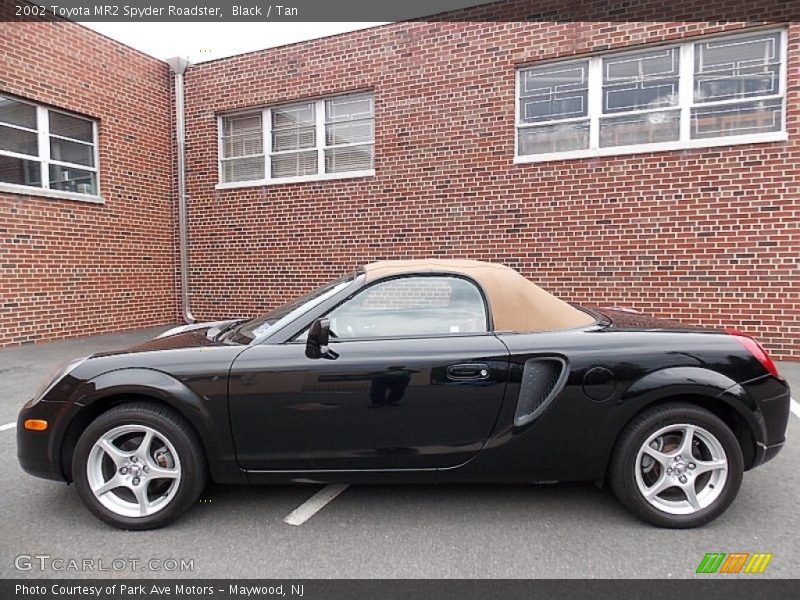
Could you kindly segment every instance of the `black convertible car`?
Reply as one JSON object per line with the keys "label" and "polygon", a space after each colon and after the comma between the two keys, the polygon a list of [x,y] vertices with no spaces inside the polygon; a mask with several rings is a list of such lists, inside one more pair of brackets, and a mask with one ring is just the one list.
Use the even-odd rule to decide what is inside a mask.
{"label": "black convertible car", "polygon": [[196,502],[209,476],[219,483],[357,482],[511,482],[594,481],[607,484],[631,511],[654,525],[677,528],[700,526],[723,513],[738,493],[744,471],[772,459],[784,444],[790,400],[788,387],[761,345],[743,333],[690,327],[621,310],[587,309],[562,302],[506,266],[472,261],[422,260],[376,262],[262,317],[182,326],[134,348],[90,356],[67,364],[23,407],[18,420],[18,453],[22,467],[32,475],[75,483],[83,502],[98,518],[123,529],[146,529],[165,525]]}

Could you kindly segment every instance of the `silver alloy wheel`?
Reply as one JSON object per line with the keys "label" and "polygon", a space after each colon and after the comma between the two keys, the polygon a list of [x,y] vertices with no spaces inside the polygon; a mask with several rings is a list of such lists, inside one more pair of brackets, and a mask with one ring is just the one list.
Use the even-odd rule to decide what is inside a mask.
{"label": "silver alloy wheel", "polygon": [[173,445],[165,436],[149,426],[129,424],[116,427],[108,431],[94,444],[89,454],[86,467],[88,485],[99,502],[117,515],[128,517],[142,517],[154,514],[166,507],[177,493],[181,479],[181,469],[179,457]]}
{"label": "silver alloy wheel", "polygon": [[727,456],[722,445],[713,434],[699,426],[688,424],[675,424],[661,428],[650,436],[639,450],[635,464],[635,475],[638,488],[645,500],[657,509],[673,515],[689,515],[708,507],[721,495],[727,479],[728,467]]}

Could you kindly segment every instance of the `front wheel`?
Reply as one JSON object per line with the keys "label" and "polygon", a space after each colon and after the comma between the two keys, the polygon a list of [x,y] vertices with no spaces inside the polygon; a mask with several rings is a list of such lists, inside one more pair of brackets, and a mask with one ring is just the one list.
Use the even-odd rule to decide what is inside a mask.
{"label": "front wheel", "polygon": [[130,403],[114,407],[91,422],[79,439],[72,459],[72,472],[80,497],[89,510],[100,519],[118,528],[140,530],[157,528],[171,521],[195,503],[203,489],[207,476],[202,446],[191,426],[178,414],[168,408],[148,403]]}
{"label": "front wheel", "polygon": [[619,500],[638,516],[655,525],[668,528],[692,528],[708,523],[723,513],[736,497],[741,483],[743,471],[743,457],[738,441],[728,426],[712,413],[693,405],[675,403],[654,408],[638,416],[626,427],[617,444],[610,468],[610,486]]}

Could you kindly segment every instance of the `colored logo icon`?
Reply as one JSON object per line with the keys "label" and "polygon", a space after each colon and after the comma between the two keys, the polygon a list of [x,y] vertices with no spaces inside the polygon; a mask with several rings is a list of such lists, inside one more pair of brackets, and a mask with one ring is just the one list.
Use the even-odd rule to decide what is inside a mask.
{"label": "colored logo icon", "polygon": [[697,573],[708,574],[718,573],[719,574],[735,574],[739,573],[758,574],[763,573],[773,557],[773,553],[729,553],[718,552],[714,553],[706,553],[696,571]]}

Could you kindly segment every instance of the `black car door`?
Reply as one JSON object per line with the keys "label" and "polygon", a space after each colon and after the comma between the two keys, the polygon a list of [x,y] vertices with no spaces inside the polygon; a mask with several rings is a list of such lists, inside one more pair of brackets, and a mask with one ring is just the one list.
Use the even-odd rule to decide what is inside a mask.
{"label": "black car door", "polygon": [[493,428],[502,403],[508,366],[508,353],[504,344],[490,332],[484,298],[472,281],[450,276],[419,276],[394,279],[375,283],[331,312],[331,331],[337,336],[330,345],[337,359],[307,359],[303,338],[288,343],[255,345],[242,353],[233,364],[229,388],[231,419],[239,464],[246,469],[304,470],[309,469],[412,469],[455,466],[464,462],[480,450]]}

